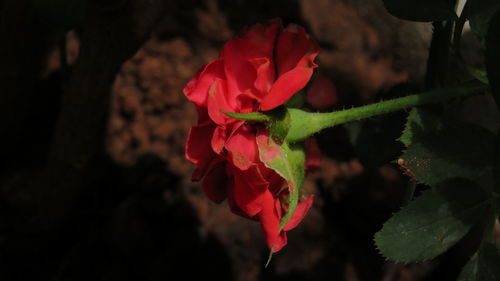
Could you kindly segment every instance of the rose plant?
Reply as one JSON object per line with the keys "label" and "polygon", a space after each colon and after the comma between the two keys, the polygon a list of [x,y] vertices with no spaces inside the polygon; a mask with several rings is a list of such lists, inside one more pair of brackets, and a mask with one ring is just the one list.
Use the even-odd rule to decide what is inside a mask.
{"label": "rose plant", "polygon": [[[225,44],[219,58],[203,67],[184,89],[184,95],[197,106],[199,123],[191,129],[186,145],[186,157],[197,165],[192,179],[201,180],[205,192],[210,199],[218,203],[226,200],[233,213],[261,222],[271,253],[278,251],[286,244],[286,231],[296,227],[311,206],[314,196],[303,198],[301,192],[304,176],[318,165],[319,151],[312,136],[326,128],[383,114],[414,107],[408,114],[405,126],[398,140],[404,147],[402,154],[394,161],[413,182],[407,186],[408,203],[388,220],[375,236],[375,245],[385,258],[399,262],[425,261],[439,256],[463,239],[476,227],[485,234],[477,239],[475,253],[460,274],[460,280],[500,280],[498,262],[500,255],[493,233],[500,217],[500,128],[497,108],[484,110],[483,114],[489,114],[490,123],[470,124],[458,117],[451,101],[480,93],[500,108],[500,39],[500,5],[494,1],[468,1],[457,18],[454,1],[438,1],[426,3],[407,0],[384,0],[384,5],[394,16],[413,21],[433,21],[434,32],[430,50],[425,87],[428,91],[334,112],[310,112],[299,109],[301,94],[294,96],[311,80],[319,48],[300,26],[292,25],[284,28],[279,20],[272,20],[265,24],[257,24]],[[471,27],[485,44],[485,66],[478,68],[468,65],[461,55],[460,46],[461,30],[468,19]],[[336,103],[336,89],[327,78],[319,77],[307,91],[307,101],[317,109],[324,110]],[[411,201],[416,183],[430,189]],[[461,63],[461,69],[469,72],[451,75],[452,64]],[[421,105],[436,104],[427,108]]]}

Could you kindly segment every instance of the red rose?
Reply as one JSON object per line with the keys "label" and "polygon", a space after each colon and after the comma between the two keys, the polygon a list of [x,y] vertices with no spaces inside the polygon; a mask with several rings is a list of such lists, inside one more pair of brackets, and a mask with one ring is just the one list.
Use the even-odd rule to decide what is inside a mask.
{"label": "red rose", "polygon": [[315,42],[307,35],[302,27],[293,25],[283,28],[280,20],[272,20],[267,24],[257,24],[246,31],[242,36],[231,39],[224,46],[219,58],[202,67],[184,89],[184,93],[189,100],[196,104],[199,116],[198,125],[191,128],[186,145],[186,158],[197,165],[192,180],[201,180],[206,195],[215,202],[219,203],[227,199],[232,212],[244,217],[259,220],[264,231],[268,245],[275,252],[280,250],[286,243],[286,232],[298,224],[312,204],[313,196],[300,202],[291,220],[287,223],[282,231],[279,230],[280,221],[287,209],[280,199],[289,195],[285,180],[273,170],[265,166],[260,159],[256,139],[258,133],[268,135],[268,131],[262,125],[231,119],[220,111],[239,112],[250,112],[269,110],[281,105],[307,84],[316,65],[313,60],[317,56],[319,49]]}

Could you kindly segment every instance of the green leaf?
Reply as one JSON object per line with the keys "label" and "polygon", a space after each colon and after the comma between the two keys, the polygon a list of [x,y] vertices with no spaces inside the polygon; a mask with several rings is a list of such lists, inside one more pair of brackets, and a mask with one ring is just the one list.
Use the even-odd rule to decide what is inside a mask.
{"label": "green leaf", "polygon": [[485,38],[487,33],[488,27],[490,23],[491,18],[500,7],[500,1],[496,0],[467,0],[467,12],[470,25],[471,29],[475,34],[481,38]]}
{"label": "green leaf", "polygon": [[448,180],[438,185],[432,190],[426,192],[403,208],[384,224],[382,230],[375,234],[375,242],[377,247],[383,255],[389,259],[400,262],[420,261],[433,258],[443,253],[462,238],[481,217],[486,209],[489,202],[481,187],[469,180],[456,178]]}
{"label": "green leaf", "polygon": [[492,17],[490,22],[486,39],[485,63],[487,71],[489,81],[493,96],[498,107],[500,108],[500,9],[497,9],[497,11]]}
{"label": "green leaf", "polygon": [[[288,209],[286,213],[282,218],[280,222],[280,231],[284,228],[287,223],[292,217],[297,207],[300,197],[305,175],[305,153],[302,143],[289,144],[285,141],[278,145],[272,137],[268,137],[264,134],[260,134],[257,138],[257,142],[260,160],[263,162],[265,166],[275,171],[287,181],[289,191],[289,195],[285,200],[288,205]],[[266,268],[271,260],[273,253],[273,248],[271,248],[266,264]]]}
{"label": "green leaf", "polygon": [[421,107],[417,107],[412,109],[408,115],[404,130],[398,140],[403,143],[406,147],[410,146],[414,139],[418,139],[417,140],[426,134],[437,131],[441,129],[443,125],[440,118],[429,110]]}
{"label": "green leaf", "polygon": [[383,0],[385,7],[389,13],[398,18],[406,20],[424,22],[450,20],[456,18],[454,10],[455,1],[451,0]]}
{"label": "green leaf", "polygon": [[231,118],[243,121],[253,121],[262,122],[269,121],[270,117],[260,112],[241,113],[237,113],[225,111],[220,111]]}
{"label": "green leaf", "polygon": [[481,247],[469,261],[463,269],[457,281],[496,281],[500,280],[500,268],[499,264],[500,260],[500,253],[498,249],[494,244],[488,243],[484,243]]}
{"label": "green leaf", "polygon": [[463,125],[459,127],[451,127],[419,137],[411,142],[411,144],[398,161],[405,172],[419,182],[432,186],[449,178],[460,177],[467,178],[486,186],[491,186],[492,182],[493,171],[494,147],[495,135],[484,129],[478,126],[468,125]]}
{"label": "green leaf", "polygon": [[305,154],[302,145],[298,143],[290,145],[286,142],[284,142],[280,145],[275,142],[271,137],[267,138],[262,136],[257,138],[260,159],[265,165],[265,166],[275,171],[287,181],[289,190],[289,195],[287,199],[288,207],[288,211],[283,217],[280,223],[280,229],[282,229],[291,218],[297,206],[300,196],[305,174]]}

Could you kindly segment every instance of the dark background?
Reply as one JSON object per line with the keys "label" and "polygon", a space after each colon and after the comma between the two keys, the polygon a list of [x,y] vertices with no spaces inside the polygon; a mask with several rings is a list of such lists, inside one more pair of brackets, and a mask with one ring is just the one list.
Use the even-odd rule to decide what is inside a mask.
{"label": "dark background", "polygon": [[306,180],[305,191],[316,195],[315,205],[301,225],[289,233],[289,243],[273,260],[268,268],[264,268],[267,252],[259,225],[231,214],[225,205],[217,206],[204,197],[198,184],[190,181],[193,165],[184,159],[184,144],[188,130],[196,121],[195,108],[182,96],[182,88],[202,65],[216,58],[221,45],[244,27],[276,17],[305,26],[322,47],[317,72],[330,78],[336,84],[339,103],[331,109],[347,108],[418,89],[423,80],[431,31],[430,25],[400,21],[386,13],[380,1],[340,0],[291,1],[195,0],[172,1],[150,0],[67,1],[57,0],[0,0],[0,280],[294,280],[454,280],[466,258],[467,240],[434,261],[406,265],[387,262],[375,250],[373,235],[399,206],[407,200],[408,181],[393,163],[403,147],[396,140],[406,119],[403,112],[327,130],[317,136],[323,155],[321,169]]}

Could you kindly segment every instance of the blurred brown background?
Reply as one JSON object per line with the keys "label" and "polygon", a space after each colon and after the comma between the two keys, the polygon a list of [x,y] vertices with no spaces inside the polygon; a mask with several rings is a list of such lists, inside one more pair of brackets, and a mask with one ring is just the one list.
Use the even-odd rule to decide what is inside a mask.
{"label": "blurred brown background", "polygon": [[[0,174],[0,280],[200,280],[381,280],[454,280],[461,262],[455,249],[436,261],[407,265],[386,262],[377,252],[372,241],[374,233],[407,198],[408,181],[391,161],[396,159],[402,147],[395,141],[404,123],[404,112],[328,130],[317,136],[323,153],[321,169],[305,181],[306,192],[316,194],[316,203],[301,225],[289,233],[289,243],[273,260],[269,268],[264,268],[267,252],[259,225],[231,214],[225,205],[216,205],[203,196],[199,184],[189,181],[194,166],[184,158],[184,144],[188,130],[196,121],[195,109],[182,94],[182,88],[202,65],[216,58],[221,45],[244,27],[276,17],[305,26],[321,46],[317,72],[329,77],[336,84],[339,102],[333,110],[363,104],[418,87],[423,79],[431,30],[430,25],[400,21],[387,14],[379,0],[297,0],[293,1],[195,0],[172,1],[132,0],[86,1],[82,21],[75,26],[54,28],[55,16],[33,12],[34,1],[0,0],[0,111],[2,163]],[[57,7],[59,2],[51,0],[43,3]]]}

